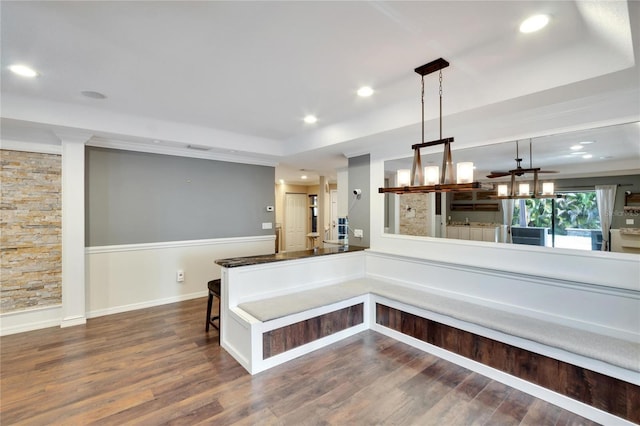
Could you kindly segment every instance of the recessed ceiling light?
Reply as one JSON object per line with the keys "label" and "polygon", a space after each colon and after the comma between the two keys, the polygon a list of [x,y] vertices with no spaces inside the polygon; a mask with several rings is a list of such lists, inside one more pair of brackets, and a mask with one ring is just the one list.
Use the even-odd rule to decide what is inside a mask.
{"label": "recessed ceiling light", "polygon": [[590,159],[594,156],[590,154],[586,154],[581,157],[584,159]]}
{"label": "recessed ceiling light", "polygon": [[520,32],[525,33],[531,33],[539,30],[543,28],[547,25],[549,21],[549,15],[539,14],[541,15],[535,15],[528,18],[523,21],[520,26]]}
{"label": "recessed ceiling light", "polygon": [[301,178],[302,180],[306,180],[307,178],[307,176],[306,175],[302,175]]}
{"label": "recessed ceiling light", "polygon": [[304,122],[310,124],[316,123],[318,118],[312,115],[308,115],[304,117]]}
{"label": "recessed ceiling light", "polygon": [[86,97],[94,99],[105,99],[108,97],[107,96],[99,92],[93,91],[82,91],[81,94]]}
{"label": "recessed ceiling light", "polygon": [[358,96],[363,97],[367,97],[371,96],[374,92],[372,88],[368,86],[364,86],[360,88],[359,88],[357,92]]}
{"label": "recessed ceiling light", "polygon": [[285,180],[283,179],[279,179],[279,183],[282,184],[286,183],[285,182]]}
{"label": "recessed ceiling light", "polygon": [[16,64],[14,65],[9,66],[9,70],[18,75],[31,78],[38,76],[38,73],[30,67],[23,65]]}
{"label": "recessed ceiling light", "polygon": [[574,145],[570,147],[570,149],[576,151],[584,149],[584,146],[580,145]]}
{"label": "recessed ceiling light", "polygon": [[588,145],[594,143],[593,141],[583,141],[579,143],[582,145]]}

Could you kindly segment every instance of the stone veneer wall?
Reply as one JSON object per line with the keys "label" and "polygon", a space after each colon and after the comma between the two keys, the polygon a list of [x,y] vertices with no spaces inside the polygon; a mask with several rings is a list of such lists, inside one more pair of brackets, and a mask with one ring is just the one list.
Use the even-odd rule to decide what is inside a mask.
{"label": "stone veneer wall", "polygon": [[5,150],[0,150],[0,245],[1,249],[0,270],[0,314],[29,308],[61,304],[61,237],[61,155]]}
{"label": "stone veneer wall", "polygon": [[404,194],[400,196],[400,215],[399,231],[401,235],[428,236],[427,222],[428,206],[427,198],[428,194]]}

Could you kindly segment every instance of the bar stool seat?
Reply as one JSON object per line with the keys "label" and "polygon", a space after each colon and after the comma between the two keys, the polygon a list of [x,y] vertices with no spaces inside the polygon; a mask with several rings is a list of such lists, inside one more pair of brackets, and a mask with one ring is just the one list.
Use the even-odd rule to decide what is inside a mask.
{"label": "bar stool seat", "polygon": [[[219,315],[220,311],[221,295],[221,279],[215,279],[208,282],[208,296],[207,313],[206,330],[208,333],[210,325],[219,330],[220,321],[220,317]],[[214,296],[217,300],[218,314],[212,317],[212,305]],[[217,320],[218,322],[218,326],[213,322]]]}

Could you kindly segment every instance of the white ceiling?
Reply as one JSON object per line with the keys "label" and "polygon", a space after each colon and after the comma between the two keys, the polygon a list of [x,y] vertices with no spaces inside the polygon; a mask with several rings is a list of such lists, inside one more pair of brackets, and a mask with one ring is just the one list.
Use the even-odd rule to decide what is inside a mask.
{"label": "white ceiling", "polygon": [[[420,141],[420,78],[412,69],[442,56],[452,64],[443,71],[445,136],[455,136],[455,149],[639,120],[640,93],[636,60],[638,53],[639,3],[615,1],[351,1],[259,2],[219,1],[39,2],[1,1],[2,140],[58,143],[57,131],[73,129],[92,136],[93,145],[275,165],[277,177],[295,183],[304,170],[313,183],[319,174],[335,179],[335,169],[347,166],[346,157],[365,153],[393,159],[410,154],[410,145]],[[426,140],[438,139],[437,75],[426,76]],[[517,32],[521,20],[534,13],[550,13],[552,22],[542,32],[527,35]],[[8,64],[28,63],[41,74],[30,81],[9,73]],[[371,98],[358,98],[354,92],[362,85],[371,85],[376,92]],[[102,100],[83,97],[81,91],[100,91],[108,97]],[[305,114],[317,114],[319,121],[312,126],[301,122]],[[205,151],[189,149],[188,145],[209,149]]]}

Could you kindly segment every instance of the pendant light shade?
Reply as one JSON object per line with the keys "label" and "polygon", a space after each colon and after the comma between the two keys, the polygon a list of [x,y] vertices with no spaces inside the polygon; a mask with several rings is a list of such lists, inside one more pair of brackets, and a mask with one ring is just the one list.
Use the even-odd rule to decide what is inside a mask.
{"label": "pendant light shade", "polygon": [[461,162],[457,164],[457,184],[469,183],[473,182],[473,162]]}
{"label": "pendant light shade", "polygon": [[404,186],[409,186],[411,182],[410,181],[410,170],[408,169],[399,169],[397,172],[397,185],[401,187]]}
{"label": "pendant light shade", "polygon": [[424,168],[424,185],[436,185],[440,183],[440,171],[438,166],[428,166]]}

